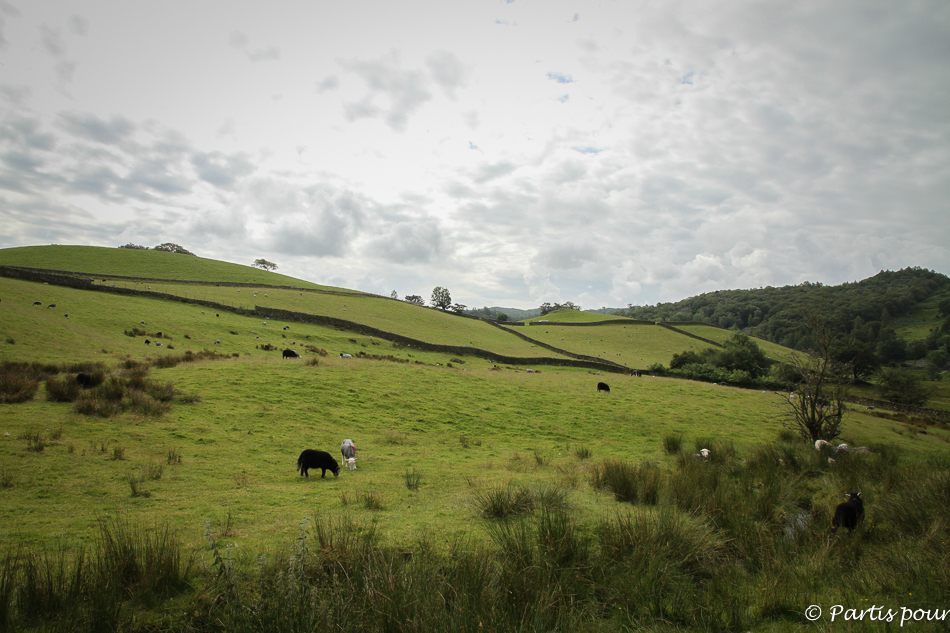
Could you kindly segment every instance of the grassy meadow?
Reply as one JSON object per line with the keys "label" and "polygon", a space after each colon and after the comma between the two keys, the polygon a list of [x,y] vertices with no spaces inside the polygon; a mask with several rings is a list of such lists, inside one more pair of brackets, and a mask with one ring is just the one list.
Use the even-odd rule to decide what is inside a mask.
{"label": "grassy meadow", "polygon": [[[483,359],[423,352],[334,328],[261,320],[174,301],[79,290],[0,278],[0,362],[40,364],[35,396],[23,402],[0,403],[0,630],[253,631],[339,630],[378,631],[597,631],[881,630],[878,621],[809,623],[802,615],[808,604],[931,608],[942,605],[950,582],[949,433],[945,425],[924,427],[857,408],[851,410],[842,440],[874,452],[836,460],[780,429],[781,400],[776,394],[686,381],[557,367],[498,366]],[[260,289],[277,308],[328,314],[430,342],[477,346],[507,355],[550,356],[554,354],[488,325],[392,301]],[[626,324],[600,327],[532,326],[516,330],[556,347],[644,367],[702,343],[660,327]],[[122,408],[108,415],[80,412],[84,394],[71,401],[51,401],[80,369],[101,372],[103,398],[121,391]],[[294,469],[302,448],[324,449],[336,457],[344,437],[358,445],[357,470],[304,479]],[[830,534],[831,517],[844,492],[859,489],[866,500],[867,518],[854,533]],[[79,253],[80,264],[115,276],[107,261]],[[945,630],[945,622],[914,622],[914,630]],[[294,345],[303,358],[284,360],[279,350]],[[709,461],[690,457],[703,446],[712,450]],[[52,269],[68,265],[31,254]],[[609,395],[595,391],[599,380],[610,383]],[[138,571],[119,579],[117,568]]]}

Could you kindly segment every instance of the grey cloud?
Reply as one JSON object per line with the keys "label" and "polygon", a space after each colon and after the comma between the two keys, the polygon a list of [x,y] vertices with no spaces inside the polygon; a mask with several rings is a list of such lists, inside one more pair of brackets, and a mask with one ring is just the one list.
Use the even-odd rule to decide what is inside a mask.
{"label": "grey cloud", "polygon": [[56,140],[52,134],[40,131],[40,124],[38,120],[12,115],[9,123],[0,125],[0,139],[31,149],[50,151],[56,146]]}
{"label": "grey cloud", "polygon": [[[421,108],[424,103],[433,97],[427,88],[428,81],[422,72],[400,69],[393,63],[387,60],[369,62],[363,61],[340,62],[344,67],[364,80],[372,94],[383,94],[390,100],[390,106],[383,116],[386,122],[393,130],[401,132],[406,130],[409,117]],[[361,116],[375,116],[380,110],[369,104],[370,99],[364,99],[359,112],[372,114],[361,114]],[[353,112],[347,112],[348,119]]]}
{"label": "grey cloud", "polygon": [[324,79],[317,83],[316,88],[317,92],[320,93],[335,89],[339,86],[339,78],[335,75],[331,75],[324,78]]}
{"label": "grey cloud", "polygon": [[368,255],[379,257],[394,264],[421,264],[442,259],[446,248],[445,239],[437,222],[431,219],[417,222],[399,222],[388,226],[386,233],[370,241],[366,251]]}
{"label": "grey cloud", "polygon": [[158,156],[137,160],[135,166],[123,180],[120,189],[124,195],[145,199],[151,199],[151,195],[144,191],[142,187],[161,194],[174,196],[190,192],[192,183],[190,179],[180,173],[176,161]]}
{"label": "grey cloud", "polygon": [[7,17],[19,17],[20,14],[18,9],[4,0],[0,0],[0,50],[4,50],[7,45],[7,41],[5,37],[6,21]]}
{"label": "grey cloud", "polygon": [[594,246],[587,244],[559,244],[547,248],[538,254],[536,260],[547,268],[558,270],[570,270],[579,268],[586,263],[596,261],[598,251]]}
{"label": "grey cloud", "polygon": [[199,152],[192,156],[191,161],[200,179],[220,188],[227,188],[232,186],[236,180],[253,172],[255,167],[244,153],[226,155],[220,152],[203,153]]}
{"label": "grey cloud", "polygon": [[83,36],[88,33],[89,23],[85,17],[74,13],[73,15],[69,16],[68,23],[71,32],[76,35]]}
{"label": "grey cloud", "polygon": [[250,39],[248,35],[240,31],[232,31],[229,35],[229,45],[233,48],[243,51],[251,62],[268,61],[279,60],[281,55],[279,47],[272,45],[262,48],[257,48],[249,51]]}
{"label": "grey cloud", "polygon": [[513,172],[517,169],[516,165],[510,162],[504,161],[492,164],[484,164],[480,166],[472,177],[473,181],[479,184],[483,184],[490,181],[507,175]]}
{"label": "grey cloud", "polygon": [[41,28],[41,41],[45,49],[52,55],[59,58],[65,56],[66,50],[62,35],[59,29],[55,29],[43,24]]}
{"label": "grey cloud", "polygon": [[426,63],[434,79],[450,97],[455,98],[456,90],[463,87],[467,84],[468,72],[462,62],[453,54],[446,51],[439,51],[426,56]]}
{"label": "grey cloud", "polygon": [[352,234],[352,225],[346,217],[327,208],[305,214],[296,214],[281,219],[272,230],[267,246],[273,250],[291,255],[306,256],[342,256],[348,251]]}
{"label": "grey cloud", "polygon": [[25,105],[26,101],[32,94],[32,90],[30,87],[21,85],[17,86],[7,85],[2,85],[0,88],[0,95],[12,105],[21,106]]}
{"label": "grey cloud", "polygon": [[232,31],[229,36],[229,45],[234,48],[239,49],[243,49],[250,44],[250,38],[244,33],[240,31]]}
{"label": "grey cloud", "polygon": [[117,144],[129,138],[135,130],[135,125],[127,119],[116,114],[108,121],[91,114],[81,114],[66,112],[60,113],[59,118],[62,127],[75,136],[105,144]]}
{"label": "grey cloud", "polygon": [[99,165],[82,165],[72,174],[66,187],[67,191],[84,194],[94,195],[104,199],[118,199],[116,192],[122,180],[118,174],[107,166]]}
{"label": "grey cloud", "polygon": [[272,45],[265,48],[259,48],[252,51],[246,51],[248,58],[253,62],[279,60],[281,55],[279,47]]}
{"label": "grey cloud", "polygon": [[72,82],[74,73],[76,68],[76,63],[64,60],[63,60],[56,63],[54,67],[57,78],[61,86]]}
{"label": "grey cloud", "polygon": [[344,104],[344,116],[346,120],[352,122],[362,118],[374,118],[379,114],[380,109],[367,100],[346,104]]}

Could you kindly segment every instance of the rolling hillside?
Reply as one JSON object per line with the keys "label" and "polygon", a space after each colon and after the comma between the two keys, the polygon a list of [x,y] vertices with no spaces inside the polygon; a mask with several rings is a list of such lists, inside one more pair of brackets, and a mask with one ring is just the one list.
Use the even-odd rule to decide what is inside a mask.
{"label": "rolling hillside", "polygon": [[[224,582],[232,582],[250,610],[265,594],[281,601],[285,594],[255,586],[273,571],[312,569],[312,577],[289,571],[290,588],[314,585],[314,600],[333,594],[349,601],[358,579],[348,560],[361,538],[379,543],[368,569],[392,569],[391,581],[418,583],[434,574],[409,575],[412,565],[430,560],[450,592],[464,593],[461,581],[442,573],[457,561],[475,560],[474,595],[487,586],[476,569],[516,572],[494,583],[501,598],[518,588],[544,587],[544,580],[521,581],[533,569],[552,569],[593,587],[615,578],[622,589],[642,578],[639,564],[661,560],[649,599],[663,605],[669,594],[657,584],[673,568],[683,583],[684,630],[694,630],[730,598],[709,594],[708,573],[693,574],[680,543],[716,538],[709,570],[732,569],[742,631],[783,619],[797,607],[799,575],[814,575],[814,561],[833,560],[826,529],[844,486],[860,485],[869,502],[869,528],[849,541],[894,564],[865,577],[893,579],[913,545],[915,560],[935,560],[927,521],[877,528],[881,517],[899,516],[908,479],[924,491],[942,490],[950,429],[859,407],[851,408],[842,441],[874,450],[864,461],[832,463],[799,438],[781,431],[782,399],[771,392],[633,374],[630,369],[668,360],[675,353],[704,346],[729,332],[705,326],[674,328],[587,313],[555,313],[532,325],[497,325],[385,298],[283,279],[280,288],[260,283],[274,274],[177,254],[70,247],[66,259],[55,258],[61,247],[0,250],[0,273],[17,275],[39,264],[75,274],[29,273],[39,280],[0,276],[0,394],[33,392],[0,403],[0,587],[18,587],[32,565],[62,565],[55,574],[96,557],[104,526],[145,535],[169,534],[195,564],[191,579],[168,601],[139,601],[122,593],[116,620],[147,623],[127,630],[199,630],[225,616]],[[357,443],[357,470],[304,478],[294,468],[302,448],[322,449],[335,456],[344,437]],[[543,562],[541,548],[573,540],[592,562],[574,566],[560,553],[553,568],[512,558],[509,529],[524,530],[527,556]],[[946,579],[926,568],[908,570],[899,586],[876,590],[890,601],[909,592],[944,596]],[[652,497],[625,498],[604,483],[607,470],[616,468],[647,477],[636,486],[653,486]],[[599,589],[570,615],[589,631],[617,601]],[[811,591],[832,596],[847,575],[832,567]],[[787,517],[813,516],[797,543],[786,542]],[[644,519],[643,537],[610,539],[611,531]],[[17,623],[32,622],[27,592],[16,593]],[[771,596],[760,591],[784,569],[794,569]],[[528,502],[513,511],[492,509],[508,495]],[[103,381],[83,391],[75,379],[80,371]],[[36,617],[66,618],[69,603],[51,615],[44,602]],[[324,565],[348,571],[328,585]],[[649,555],[617,553],[635,540]],[[127,274],[161,269],[168,280]],[[701,448],[713,449],[709,462],[691,456]],[[574,536],[540,537],[560,526]],[[384,595],[410,595],[390,583]],[[297,350],[304,358],[283,359],[285,348]],[[508,631],[524,630],[517,612]],[[308,597],[300,613],[315,612]],[[90,596],[102,593],[91,579]],[[282,602],[276,612],[294,613]],[[595,389],[606,380],[610,393]]]}

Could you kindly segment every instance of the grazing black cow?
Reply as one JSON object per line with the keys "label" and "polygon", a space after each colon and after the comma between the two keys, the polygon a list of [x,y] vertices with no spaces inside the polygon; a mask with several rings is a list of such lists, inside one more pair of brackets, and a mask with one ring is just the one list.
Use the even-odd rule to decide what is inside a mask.
{"label": "grazing black cow", "polygon": [[285,349],[282,354],[283,358],[298,358],[301,356],[297,352],[291,349]]}
{"label": "grazing black cow", "polygon": [[597,391],[599,392],[603,392],[610,393],[610,388],[607,384],[603,382],[599,382],[597,385]]}
{"label": "grazing black cow", "polygon": [[56,305],[54,302],[53,304],[50,304],[46,307],[49,308],[47,309],[56,307]]}
{"label": "grazing black cow", "polygon": [[320,468],[322,472],[321,478],[325,478],[325,474],[327,470],[331,470],[336,478],[339,474],[341,469],[338,464],[328,452],[311,449],[305,449],[300,455],[297,461],[297,468],[303,476],[309,478],[308,470]]}
{"label": "grazing black cow", "polygon": [[856,528],[858,522],[862,520],[864,516],[864,510],[863,503],[860,492],[847,494],[848,500],[838,505],[835,511],[832,523],[832,532],[835,533],[838,527],[843,526],[849,530],[849,532]]}
{"label": "grazing black cow", "polygon": [[89,388],[92,384],[93,380],[91,376],[85,373],[78,373],[76,377],[76,382],[83,388]]}
{"label": "grazing black cow", "polygon": [[42,306],[42,303],[38,301],[32,303],[33,306]]}

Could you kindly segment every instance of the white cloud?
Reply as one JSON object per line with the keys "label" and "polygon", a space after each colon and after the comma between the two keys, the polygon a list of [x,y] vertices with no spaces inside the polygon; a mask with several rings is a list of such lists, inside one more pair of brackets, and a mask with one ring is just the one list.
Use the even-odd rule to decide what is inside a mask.
{"label": "white cloud", "polygon": [[[950,16],[936,0],[879,12],[860,2],[780,4],[686,0],[648,5],[599,2],[442,6],[338,4],[328,8],[291,0],[281,13],[258,5],[235,5],[226,16],[196,10],[182,21],[183,4],[86,4],[84,8],[0,1],[0,43],[4,73],[0,89],[0,246],[78,240],[94,244],[175,242],[246,265],[249,251],[279,262],[282,272],[352,287],[424,295],[435,285],[447,286],[461,304],[521,307],[571,300],[596,306],[675,300],[707,290],[816,281],[838,283],[867,277],[882,269],[916,265],[950,273],[946,235],[950,216],[950,92]],[[71,214],[67,229],[53,226],[61,213]]]}

